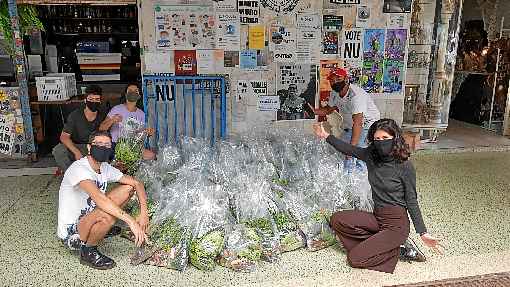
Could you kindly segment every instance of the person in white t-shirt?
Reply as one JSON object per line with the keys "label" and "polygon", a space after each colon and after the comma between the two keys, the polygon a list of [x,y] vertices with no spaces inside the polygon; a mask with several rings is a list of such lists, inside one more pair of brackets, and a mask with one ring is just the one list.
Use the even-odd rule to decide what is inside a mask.
{"label": "person in white t-shirt", "polygon": [[[110,258],[97,251],[97,246],[113,226],[117,219],[124,220],[134,234],[136,246],[141,246],[147,239],[146,230],[148,225],[147,198],[143,183],[129,176],[125,175],[108,163],[112,152],[112,144],[110,136],[107,132],[94,132],[90,137],[88,148],[89,154],[73,163],[65,172],[59,191],[58,226],[57,235],[70,250],[80,250],[80,263],[98,269],[109,269],[115,267],[115,262]],[[140,206],[140,216],[135,219],[122,210],[123,207],[136,191]],[[117,182],[121,184],[106,193],[108,183]]]}
{"label": "person in white t-shirt", "polygon": [[[342,127],[343,131],[341,139],[355,146],[363,147],[367,147],[366,138],[369,127],[375,122],[380,119],[380,112],[369,94],[364,91],[361,87],[349,83],[348,73],[345,69],[339,68],[333,68],[328,77],[332,90],[329,99],[327,107],[320,108],[315,110],[316,115],[321,116],[325,116],[338,109],[343,118],[343,122]],[[350,169],[354,162],[349,157],[345,164],[346,169]],[[356,160],[355,162],[357,167],[365,167],[364,163]]]}

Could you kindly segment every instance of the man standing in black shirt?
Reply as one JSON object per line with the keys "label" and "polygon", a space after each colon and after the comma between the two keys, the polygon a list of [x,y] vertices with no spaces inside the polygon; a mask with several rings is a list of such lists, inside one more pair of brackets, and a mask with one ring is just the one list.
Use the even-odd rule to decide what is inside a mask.
{"label": "man standing in black shirt", "polygon": [[90,135],[97,130],[102,121],[105,119],[105,113],[99,109],[101,104],[102,89],[96,85],[91,85],[86,90],[86,95],[85,108],[78,108],[69,115],[66,123],[62,131],[60,138],[61,143],[56,146],[53,150],[53,155],[57,164],[64,173],[70,165],[76,160],[80,159],[88,154],[87,145]]}

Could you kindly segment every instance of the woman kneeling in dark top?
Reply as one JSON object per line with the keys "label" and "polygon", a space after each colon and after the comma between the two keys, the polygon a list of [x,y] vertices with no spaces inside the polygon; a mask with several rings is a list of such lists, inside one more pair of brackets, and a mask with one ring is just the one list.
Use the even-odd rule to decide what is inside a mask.
{"label": "woman kneeling in dark top", "polygon": [[409,234],[410,228],[407,212],[409,212],[417,233],[419,233],[424,244],[431,248],[436,252],[441,253],[439,241],[427,232],[417,200],[416,187],[416,175],[414,167],[409,159],[410,153],[409,148],[402,135],[402,131],[395,121],[390,119],[381,119],[370,127],[367,138],[370,145],[366,148],[360,148],[344,142],[327,133],[321,124],[314,124],[314,132],[320,138],[324,139],[336,149],[348,156],[353,156],[365,162],[367,166],[369,182],[371,186],[374,203],[374,213],[369,213],[356,210],[337,211],[331,218],[330,225],[335,231],[347,252],[347,259],[350,266],[357,268],[364,268],[389,273],[393,273],[399,257],[400,246],[405,242]]}

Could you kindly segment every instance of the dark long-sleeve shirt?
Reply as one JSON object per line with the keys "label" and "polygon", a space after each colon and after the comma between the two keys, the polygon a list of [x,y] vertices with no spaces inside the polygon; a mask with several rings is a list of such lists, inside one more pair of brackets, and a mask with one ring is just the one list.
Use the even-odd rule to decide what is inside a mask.
{"label": "dark long-sleeve shirt", "polygon": [[353,146],[330,135],[326,140],[330,144],[337,150],[349,156],[353,156],[365,162],[368,170],[368,177],[372,190],[372,195],[375,207],[394,206],[401,206],[407,209],[409,213],[417,233],[427,232],[422,216],[417,200],[416,185],[416,173],[414,167],[410,161],[399,162],[394,160],[380,163],[375,162],[372,155],[371,147],[363,148]]}

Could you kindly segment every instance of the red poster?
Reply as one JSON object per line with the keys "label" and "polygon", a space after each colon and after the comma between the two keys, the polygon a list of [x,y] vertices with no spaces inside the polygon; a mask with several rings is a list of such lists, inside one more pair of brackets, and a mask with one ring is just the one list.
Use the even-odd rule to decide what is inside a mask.
{"label": "red poster", "polygon": [[175,70],[175,75],[197,75],[197,59],[195,50],[175,50],[174,58]]}

